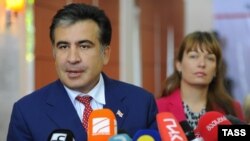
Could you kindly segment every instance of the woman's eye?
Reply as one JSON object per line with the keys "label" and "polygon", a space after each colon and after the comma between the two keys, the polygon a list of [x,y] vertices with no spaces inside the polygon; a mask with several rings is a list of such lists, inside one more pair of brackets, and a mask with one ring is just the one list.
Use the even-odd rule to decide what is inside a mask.
{"label": "woman's eye", "polygon": [[199,56],[195,54],[192,54],[188,56],[191,58],[197,58]]}
{"label": "woman's eye", "polygon": [[208,56],[207,59],[211,61],[215,61],[217,59],[213,56]]}

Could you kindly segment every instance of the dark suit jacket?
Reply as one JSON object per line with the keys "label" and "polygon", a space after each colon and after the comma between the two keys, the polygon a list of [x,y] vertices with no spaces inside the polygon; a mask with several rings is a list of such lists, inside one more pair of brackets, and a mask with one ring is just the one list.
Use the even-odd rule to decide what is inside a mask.
{"label": "dark suit jacket", "polygon": [[[73,105],[64,87],[60,80],[54,82],[26,96],[25,96],[14,104],[7,137],[7,141],[46,141],[51,132],[56,129],[68,129],[73,132],[76,141],[87,141],[87,134],[82,126],[81,122]],[[152,94],[136,86],[108,78],[107,76],[103,74],[105,86],[105,92],[106,104],[103,108],[108,108],[112,110],[116,117],[118,130],[124,131],[132,137],[135,133],[137,131],[141,129],[152,129],[157,130],[156,117],[157,112],[158,112],[155,100]],[[123,114],[122,118],[116,114],[119,109]]]}

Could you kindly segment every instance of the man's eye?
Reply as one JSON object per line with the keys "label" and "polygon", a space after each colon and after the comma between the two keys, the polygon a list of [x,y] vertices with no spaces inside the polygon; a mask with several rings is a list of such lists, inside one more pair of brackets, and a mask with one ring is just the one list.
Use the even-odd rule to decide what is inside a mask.
{"label": "man's eye", "polygon": [[58,48],[61,49],[65,49],[69,46],[67,45],[59,45]]}
{"label": "man's eye", "polygon": [[90,45],[81,45],[78,47],[85,49],[91,48],[90,47]]}

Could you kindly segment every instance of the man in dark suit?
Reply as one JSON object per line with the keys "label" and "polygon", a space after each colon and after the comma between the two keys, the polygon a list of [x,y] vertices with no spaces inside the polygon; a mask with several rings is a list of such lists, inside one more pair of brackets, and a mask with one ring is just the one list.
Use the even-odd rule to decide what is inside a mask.
{"label": "man in dark suit", "polygon": [[84,97],[89,96],[92,98],[90,102],[92,110],[107,108],[113,111],[116,117],[118,130],[126,131],[131,137],[140,129],[157,129],[156,119],[156,115],[158,111],[156,105],[155,100],[152,94],[141,88],[133,85],[112,79],[105,75],[102,71],[103,66],[108,63],[110,55],[111,25],[109,20],[103,11],[93,6],[82,4],[69,4],[57,12],[53,19],[50,29],[50,37],[53,48],[53,54],[55,61],[56,68],[59,79],[52,83],[22,98],[14,104],[7,137],[7,141],[45,141],[53,130],[58,129],[68,129],[73,132],[76,141],[87,141],[87,133],[85,127],[81,123],[84,116],[84,112],[86,108],[82,103],[77,100],[78,96]]}

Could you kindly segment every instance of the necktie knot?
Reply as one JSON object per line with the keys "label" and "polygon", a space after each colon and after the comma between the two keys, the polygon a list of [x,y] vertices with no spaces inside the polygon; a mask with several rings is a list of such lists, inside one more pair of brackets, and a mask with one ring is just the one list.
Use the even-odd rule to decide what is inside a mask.
{"label": "necktie knot", "polygon": [[76,99],[80,102],[84,104],[85,106],[90,104],[90,102],[92,99],[92,97],[88,96],[80,97],[82,96],[77,96]]}

